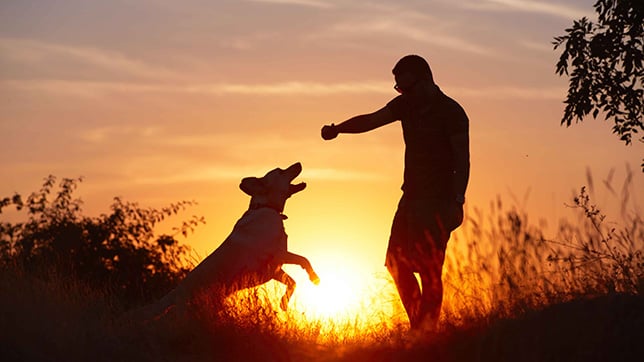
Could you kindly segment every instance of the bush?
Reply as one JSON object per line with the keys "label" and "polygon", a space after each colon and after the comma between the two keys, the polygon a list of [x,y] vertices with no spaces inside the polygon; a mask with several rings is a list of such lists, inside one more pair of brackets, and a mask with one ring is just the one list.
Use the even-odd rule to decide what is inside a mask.
{"label": "bush", "polygon": [[559,303],[581,298],[590,298],[611,294],[641,295],[644,290],[644,220],[630,193],[632,186],[632,173],[629,168],[620,195],[612,189],[610,173],[605,185],[621,204],[621,218],[610,221],[592,201],[593,182],[589,175],[588,187],[582,187],[572,199],[569,206],[574,217],[561,220],[553,236],[545,236],[545,220],[534,225],[520,207],[506,207],[499,198],[485,210],[476,208],[467,215],[464,225],[455,234],[444,268],[445,300],[443,307],[445,319],[451,323],[465,323],[490,316],[511,317]]}
{"label": "bush", "polygon": [[580,280],[582,284],[596,293],[601,294],[618,292],[632,294],[641,294],[644,283],[644,256],[642,248],[644,239],[644,221],[639,214],[631,215],[625,220],[625,225],[621,227],[616,227],[606,223],[606,217],[596,205],[592,204],[586,188],[582,187],[578,196],[574,198],[572,207],[581,211],[586,227],[580,230],[567,223],[563,223],[560,228],[560,236],[563,241],[548,241],[563,248],[554,249],[548,257],[548,261],[558,266],[560,274],[565,275],[571,279]]}
{"label": "bush", "polygon": [[187,262],[188,247],[179,243],[175,237],[178,233],[185,236],[206,220],[194,216],[174,230],[176,234],[155,236],[154,227],[162,221],[196,203],[182,200],[161,209],[143,208],[136,203],[126,202],[117,197],[112,204],[110,213],[92,217],[82,215],[82,201],[73,195],[82,178],[73,179],[65,178],[61,180],[56,191],[56,177],[50,176],[45,179],[41,189],[30,194],[25,200],[19,193],[0,200],[0,215],[4,208],[12,206],[18,211],[26,211],[27,221],[13,223],[0,220],[0,267],[4,269],[17,267],[25,272],[45,278],[54,271],[62,275],[72,275],[80,280],[96,286],[114,288],[113,292],[126,304],[138,304],[159,297],[171,289],[189,270]]}

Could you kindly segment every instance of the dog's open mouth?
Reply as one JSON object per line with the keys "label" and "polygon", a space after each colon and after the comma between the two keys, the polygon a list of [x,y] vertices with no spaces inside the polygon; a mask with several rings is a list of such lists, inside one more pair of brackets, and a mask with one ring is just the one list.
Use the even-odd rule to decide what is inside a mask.
{"label": "dog's open mouth", "polygon": [[[289,177],[291,182],[300,174],[302,170],[302,166],[300,162],[298,162],[286,168],[285,172]],[[290,184],[289,189],[290,194],[292,195],[305,189],[306,187],[306,182],[301,182],[296,184]]]}
{"label": "dog's open mouth", "polygon": [[291,184],[289,188],[289,191],[291,195],[292,195],[305,189],[306,187],[306,183],[302,182],[301,183],[295,184]]}

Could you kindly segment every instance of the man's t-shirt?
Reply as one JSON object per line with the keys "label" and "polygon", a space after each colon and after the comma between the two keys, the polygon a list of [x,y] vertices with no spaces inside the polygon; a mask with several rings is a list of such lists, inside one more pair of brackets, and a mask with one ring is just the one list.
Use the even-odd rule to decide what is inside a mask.
{"label": "man's t-shirt", "polygon": [[415,105],[405,95],[401,95],[390,101],[387,105],[396,119],[401,120],[404,139],[406,145],[404,179],[402,189],[407,195],[439,199],[453,199],[456,193],[453,189],[454,165],[454,160],[450,137],[457,134],[468,133],[468,118],[462,107],[455,101],[437,89],[437,92],[424,103]]}

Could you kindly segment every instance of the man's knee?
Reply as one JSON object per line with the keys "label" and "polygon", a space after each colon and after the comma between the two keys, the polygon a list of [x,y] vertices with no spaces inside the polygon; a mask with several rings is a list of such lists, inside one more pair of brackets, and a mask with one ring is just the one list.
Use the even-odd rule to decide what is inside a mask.
{"label": "man's knee", "polygon": [[386,257],[385,265],[390,273],[391,274],[398,274],[404,272],[408,269],[412,269],[408,266],[407,257],[406,259],[398,249],[397,251],[393,252],[389,252]]}
{"label": "man's knee", "polygon": [[399,273],[399,263],[393,258],[389,256],[388,256],[386,260],[385,265],[390,275],[395,279]]}

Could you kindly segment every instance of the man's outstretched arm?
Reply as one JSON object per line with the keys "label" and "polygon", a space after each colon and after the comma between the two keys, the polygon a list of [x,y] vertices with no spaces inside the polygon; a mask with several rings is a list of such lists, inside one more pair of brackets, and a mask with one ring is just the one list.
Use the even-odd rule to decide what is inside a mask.
{"label": "man's outstretched arm", "polygon": [[323,126],[321,133],[323,139],[328,140],[335,138],[340,133],[363,133],[385,125],[395,121],[394,116],[389,108],[386,106],[372,113],[355,116],[337,125],[332,124]]}

